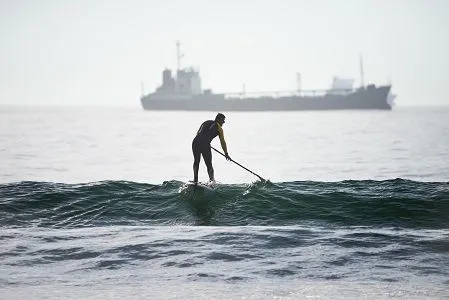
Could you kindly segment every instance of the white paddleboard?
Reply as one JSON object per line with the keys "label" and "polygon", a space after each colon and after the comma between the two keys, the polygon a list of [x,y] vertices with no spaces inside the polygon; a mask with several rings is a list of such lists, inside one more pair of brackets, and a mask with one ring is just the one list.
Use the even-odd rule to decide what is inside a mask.
{"label": "white paddleboard", "polygon": [[188,186],[195,189],[202,189],[212,191],[214,190],[214,184],[212,183],[203,183],[201,182],[195,183],[191,181],[190,180],[187,184],[187,186]]}

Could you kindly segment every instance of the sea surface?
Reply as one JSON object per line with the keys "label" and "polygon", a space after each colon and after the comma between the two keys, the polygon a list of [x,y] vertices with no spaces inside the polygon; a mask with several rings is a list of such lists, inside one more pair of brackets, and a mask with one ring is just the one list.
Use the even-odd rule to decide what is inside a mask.
{"label": "sea surface", "polygon": [[[189,188],[185,183],[193,178],[191,142],[201,122],[215,117],[216,112],[148,112],[136,107],[36,107],[0,106],[0,299],[401,299],[449,299],[449,108],[396,108],[392,111],[358,111],[226,113],[225,137],[232,160],[268,181],[261,181],[257,176],[213,151],[213,161],[217,183],[213,191]],[[200,181],[208,181],[205,166],[200,162]],[[215,139],[212,145],[221,151],[219,140]]]}

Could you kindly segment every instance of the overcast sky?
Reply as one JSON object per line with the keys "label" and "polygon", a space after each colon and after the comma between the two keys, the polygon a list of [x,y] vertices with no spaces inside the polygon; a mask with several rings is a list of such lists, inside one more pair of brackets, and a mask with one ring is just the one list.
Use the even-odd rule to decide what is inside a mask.
{"label": "overcast sky", "polygon": [[237,92],[245,85],[247,91],[296,90],[296,73],[301,72],[303,89],[321,89],[329,87],[333,76],[352,77],[360,84],[359,53],[363,56],[365,81],[383,85],[391,80],[398,106],[421,105],[449,105],[449,1],[445,0],[252,0],[228,0],[224,1],[202,0],[161,0],[0,0],[0,104],[40,105],[49,104],[140,105],[141,83],[148,94],[161,84],[163,67],[176,68],[176,41],[181,40],[183,56],[182,65],[200,67],[203,88],[210,88],[215,92]]}

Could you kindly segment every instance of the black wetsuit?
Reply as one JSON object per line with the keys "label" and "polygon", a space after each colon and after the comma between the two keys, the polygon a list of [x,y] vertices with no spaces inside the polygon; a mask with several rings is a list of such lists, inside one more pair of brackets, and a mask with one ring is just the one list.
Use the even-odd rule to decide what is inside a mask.
{"label": "black wetsuit", "polygon": [[197,134],[193,140],[192,145],[192,149],[194,157],[194,164],[199,165],[200,160],[200,156],[202,155],[206,165],[208,169],[212,167],[212,157],[210,143],[215,137],[219,135],[219,131],[217,122],[212,120],[207,121],[203,122],[199,129]]}

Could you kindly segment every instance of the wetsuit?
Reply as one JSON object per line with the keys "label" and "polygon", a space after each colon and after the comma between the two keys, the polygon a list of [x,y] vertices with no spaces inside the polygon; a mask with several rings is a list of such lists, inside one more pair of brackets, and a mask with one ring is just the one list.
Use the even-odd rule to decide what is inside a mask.
{"label": "wetsuit", "polygon": [[210,144],[213,139],[218,135],[220,139],[221,145],[226,154],[227,153],[227,149],[222,127],[215,120],[209,120],[202,123],[192,143],[192,149],[194,157],[194,165],[198,166],[200,161],[200,156],[202,155],[206,165],[208,169],[212,168],[212,157]]}

